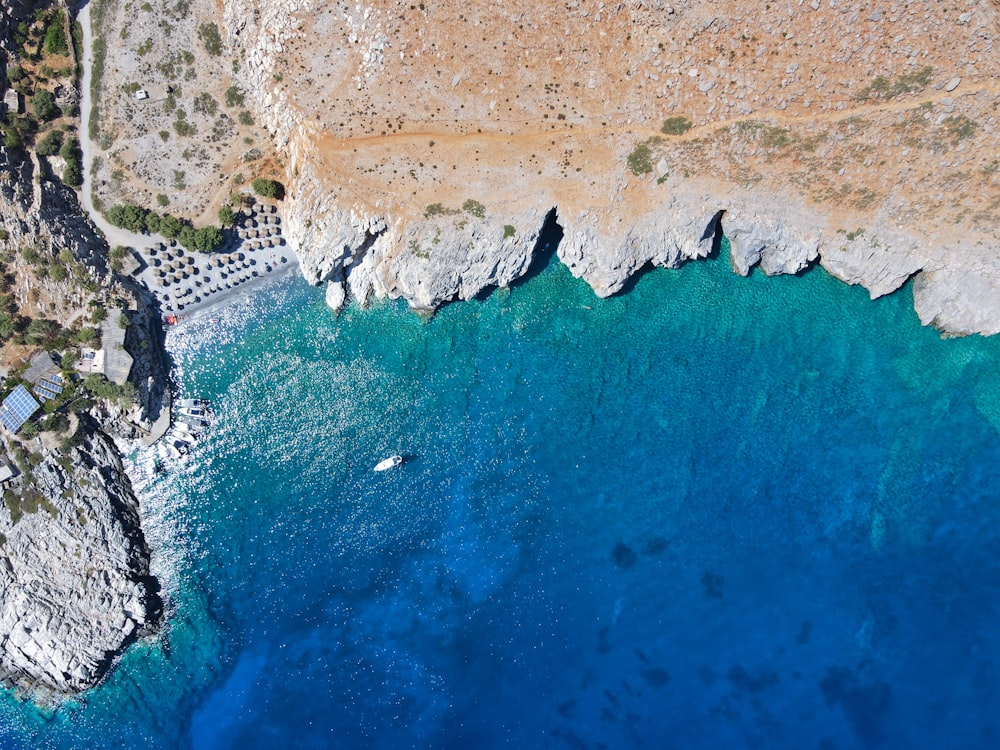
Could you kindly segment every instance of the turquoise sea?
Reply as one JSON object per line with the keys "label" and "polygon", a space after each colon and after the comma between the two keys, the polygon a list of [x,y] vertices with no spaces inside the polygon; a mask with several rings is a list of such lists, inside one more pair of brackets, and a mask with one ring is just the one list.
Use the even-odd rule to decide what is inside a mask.
{"label": "turquoise sea", "polygon": [[[421,319],[396,302],[332,315],[318,290],[289,279],[169,335],[181,394],[213,399],[218,423],[190,460],[153,476],[136,456],[136,482],[171,612],[163,640],[133,646],[106,684],[50,716],[5,697],[0,703],[0,745],[5,748],[792,748],[994,748],[1000,743],[1000,337],[945,340],[918,325],[909,289],[877,302],[815,270],[799,278],[735,277],[722,248],[719,259],[646,274],[625,295],[602,301],[555,261],[529,281]],[[376,475],[371,466],[394,452],[408,457],[399,469]]]}

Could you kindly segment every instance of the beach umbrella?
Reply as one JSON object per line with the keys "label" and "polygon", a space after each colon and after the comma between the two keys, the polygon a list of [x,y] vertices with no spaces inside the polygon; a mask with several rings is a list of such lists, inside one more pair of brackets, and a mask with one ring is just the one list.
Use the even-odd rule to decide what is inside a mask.
{"label": "beach umbrella", "polygon": [[185,257],[185,261],[187,265],[192,266],[196,264],[196,262],[193,256],[189,255]]}

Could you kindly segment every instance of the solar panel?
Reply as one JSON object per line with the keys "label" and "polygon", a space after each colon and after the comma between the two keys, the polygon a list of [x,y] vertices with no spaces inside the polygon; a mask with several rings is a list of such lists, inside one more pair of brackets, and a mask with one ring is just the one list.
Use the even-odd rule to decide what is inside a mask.
{"label": "solar panel", "polygon": [[55,399],[59,394],[59,390],[54,390],[47,384],[41,383],[33,389],[36,396],[44,403],[43,401]]}
{"label": "solar panel", "polygon": [[40,406],[23,385],[18,385],[8,396],[0,406],[0,419],[10,432],[16,433]]}

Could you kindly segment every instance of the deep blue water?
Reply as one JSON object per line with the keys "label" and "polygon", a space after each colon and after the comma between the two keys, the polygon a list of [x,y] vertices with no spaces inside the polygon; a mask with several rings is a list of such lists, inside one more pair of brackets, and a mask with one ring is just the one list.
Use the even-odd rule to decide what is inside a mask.
{"label": "deep blue water", "polygon": [[[449,306],[425,321],[393,302],[331,315],[319,291],[292,280],[171,335],[182,392],[214,399],[218,424],[190,462],[137,482],[172,612],[164,640],[134,646],[106,685],[49,718],[7,697],[0,705],[2,747],[357,748],[990,748],[999,745],[1000,559],[1000,339],[945,340],[918,325],[909,290],[876,302],[816,271],[799,278],[735,277],[724,259],[648,274],[626,295],[601,301],[557,263],[529,282],[478,301]],[[371,466],[393,452],[409,456],[400,469],[376,475]]]}

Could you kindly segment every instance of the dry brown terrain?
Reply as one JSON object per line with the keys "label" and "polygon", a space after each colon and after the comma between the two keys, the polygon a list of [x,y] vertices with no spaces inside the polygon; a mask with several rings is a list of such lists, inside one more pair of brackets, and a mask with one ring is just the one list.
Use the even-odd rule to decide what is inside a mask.
{"label": "dry brown terrain", "polygon": [[[341,200],[417,218],[436,202],[451,208],[469,199],[518,207],[532,203],[614,210],[619,221],[649,210],[658,196],[645,185],[673,177],[702,181],[714,191],[740,186],[775,195],[796,194],[846,232],[887,219],[924,226],[929,232],[995,239],[999,204],[997,2],[964,3],[803,0],[764,2],[499,2],[472,4],[441,2],[324,3],[287,0],[229,0],[222,16],[209,0],[193,0],[183,20],[169,10],[116,0],[120,4],[115,19],[133,18],[126,38],[109,35],[102,132],[114,132],[99,191],[105,202],[128,198],[151,205],[156,194],[168,195],[172,209],[209,218],[239,178],[282,168],[293,192],[299,168],[310,167]],[[197,133],[178,136],[157,95],[140,106],[122,93],[131,81],[158,93],[166,85],[181,87],[174,106],[185,110]],[[247,93],[247,108],[274,133],[276,162],[247,159],[268,152],[266,135],[238,124],[237,108],[225,106],[225,90],[234,83]],[[197,35],[199,24],[217,20],[226,46],[221,55],[209,55]],[[162,76],[161,59],[184,52],[195,58]],[[220,105],[212,117],[196,102],[207,93]],[[140,57],[136,50],[149,38],[153,46]]]}

